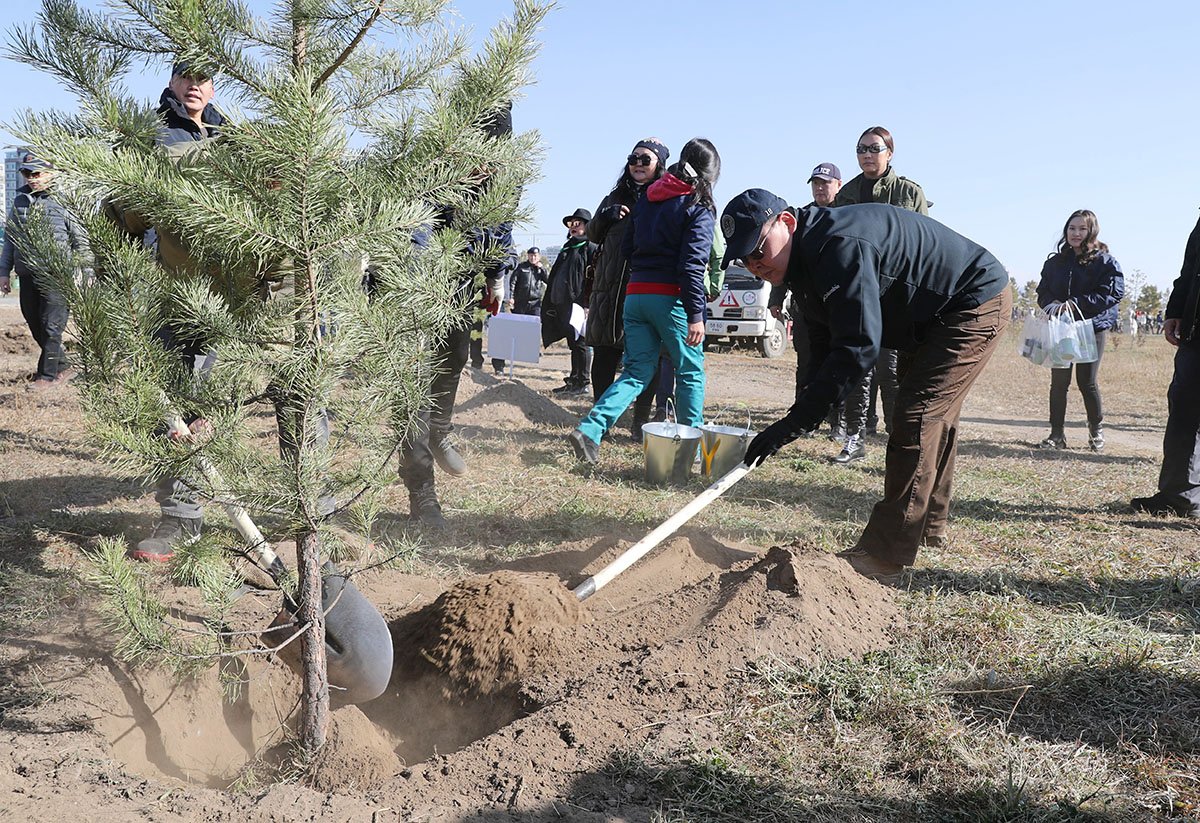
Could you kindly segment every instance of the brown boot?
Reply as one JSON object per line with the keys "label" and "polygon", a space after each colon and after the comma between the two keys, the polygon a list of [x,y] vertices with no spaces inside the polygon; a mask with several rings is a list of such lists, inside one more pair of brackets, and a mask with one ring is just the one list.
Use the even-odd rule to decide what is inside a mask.
{"label": "brown boot", "polygon": [[846,560],[856,572],[881,584],[894,587],[898,585],[905,566],[875,557],[862,548],[856,547],[840,552],[836,556]]}

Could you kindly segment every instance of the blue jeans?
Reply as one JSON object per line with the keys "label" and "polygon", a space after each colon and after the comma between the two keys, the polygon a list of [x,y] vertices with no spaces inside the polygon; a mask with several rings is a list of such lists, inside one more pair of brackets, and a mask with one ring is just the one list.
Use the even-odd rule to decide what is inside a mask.
{"label": "blue jeans", "polygon": [[624,313],[625,343],[623,373],[596,402],[591,411],[579,424],[578,429],[591,440],[599,442],[616,420],[653,380],[660,350],[665,348],[676,370],[676,415],[679,423],[691,426],[701,426],[705,384],[703,347],[686,345],[687,315],[678,296],[631,294],[626,297]]}

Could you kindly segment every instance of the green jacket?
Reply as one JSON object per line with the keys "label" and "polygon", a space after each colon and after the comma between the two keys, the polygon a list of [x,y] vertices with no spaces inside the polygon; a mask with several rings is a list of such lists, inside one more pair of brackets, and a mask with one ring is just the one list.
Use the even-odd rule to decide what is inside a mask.
{"label": "green jacket", "polygon": [[861,173],[846,184],[842,186],[835,198],[833,206],[838,206],[867,203],[884,203],[925,215],[929,214],[929,204],[920,185],[913,181],[898,175],[890,165],[885,174],[877,180],[869,180]]}
{"label": "green jacket", "polygon": [[725,252],[725,240],[718,224],[715,233],[708,267],[705,277],[705,288],[708,299],[712,300],[721,293],[725,276],[725,270],[721,268],[721,262]]}

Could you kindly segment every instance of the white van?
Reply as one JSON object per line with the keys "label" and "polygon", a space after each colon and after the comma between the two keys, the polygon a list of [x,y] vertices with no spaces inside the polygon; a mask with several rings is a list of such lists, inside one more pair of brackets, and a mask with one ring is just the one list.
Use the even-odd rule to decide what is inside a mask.
{"label": "white van", "polygon": [[706,322],[706,344],[717,343],[726,338],[730,344],[754,345],[767,359],[782,355],[791,336],[790,332],[791,322],[785,314],[777,321],[767,308],[772,285],[757,278],[740,266],[730,265],[726,272],[723,289],[715,299],[708,303],[708,318]]}

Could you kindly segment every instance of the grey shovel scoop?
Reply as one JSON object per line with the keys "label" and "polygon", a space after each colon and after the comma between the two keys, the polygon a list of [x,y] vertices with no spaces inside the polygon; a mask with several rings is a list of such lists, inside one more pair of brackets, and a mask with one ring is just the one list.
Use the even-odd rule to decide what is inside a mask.
{"label": "grey shovel scoop", "polygon": [[[330,563],[323,566],[322,606],[326,622],[325,639],[328,677],[332,699],[340,703],[355,704],[370,701],[384,693],[390,679],[393,660],[393,647],[388,627],[382,616],[351,581]],[[247,548],[277,584],[281,584],[288,570],[245,510],[234,501],[227,499],[222,502],[228,515],[247,543]],[[213,488],[223,488],[224,484],[218,471],[204,455],[199,455],[197,465]],[[299,642],[294,642],[280,650],[279,656],[294,669],[300,670]],[[177,437],[186,438],[191,434],[179,415],[167,414],[166,421],[169,431]],[[285,593],[282,611],[271,626],[290,622],[297,606]],[[279,644],[290,637],[294,630],[276,628],[266,635]]]}

